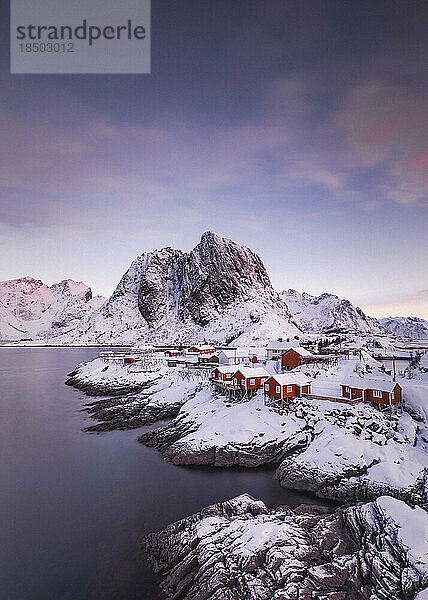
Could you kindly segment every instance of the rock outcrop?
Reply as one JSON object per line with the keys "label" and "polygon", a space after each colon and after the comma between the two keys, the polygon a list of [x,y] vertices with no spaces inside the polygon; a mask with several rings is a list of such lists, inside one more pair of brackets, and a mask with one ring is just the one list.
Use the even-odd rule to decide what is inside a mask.
{"label": "rock outcrop", "polygon": [[327,507],[303,505],[293,510],[287,507],[270,510],[261,502],[245,494],[229,501],[216,504],[146,537],[143,545],[153,569],[162,576],[161,597],[167,600],[289,600],[410,600],[428,585],[428,546],[424,532],[428,524],[428,515],[421,509],[412,509],[400,501],[385,496],[370,504],[338,509],[333,514]]}
{"label": "rock outcrop", "polygon": [[366,405],[351,406],[319,400],[296,399],[288,402],[284,408],[273,408],[265,405],[261,396],[244,403],[233,403],[221,396],[212,395],[207,391],[203,390],[183,406],[171,423],[144,434],[139,438],[142,443],[157,448],[166,459],[178,465],[209,465],[226,467],[235,465],[253,467],[272,463],[278,465],[276,476],[282,487],[313,492],[320,497],[341,500],[369,500],[383,494],[389,494],[413,504],[428,506],[428,470],[426,466],[426,450],[425,431],[406,411],[401,415],[386,415]]}

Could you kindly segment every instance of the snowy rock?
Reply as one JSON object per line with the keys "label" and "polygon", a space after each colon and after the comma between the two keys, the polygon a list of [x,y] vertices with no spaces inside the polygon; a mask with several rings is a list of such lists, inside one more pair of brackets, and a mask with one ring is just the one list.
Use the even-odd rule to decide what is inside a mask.
{"label": "snowy rock", "polygon": [[107,431],[117,429],[129,429],[151,424],[161,420],[175,417],[183,404],[195,396],[201,390],[201,385],[196,380],[191,384],[179,377],[178,373],[171,372],[163,377],[147,383],[141,392],[120,397],[104,398],[84,407],[91,416],[99,421],[91,426],[87,427],[86,431]]}
{"label": "snowy rock", "polygon": [[338,510],[332,514],[323,506],[302,506],[294,510],[284,507],[269,511],[264,504],[245,494],[234,499],[207,507],[198,513],[168,526],[164,531],[148,535],[142,543],[153,569],[162,576],[161,594],[164,599],[199,600],[210,598],[219,600],[308,600],[315,598],[327,600],[387,599],[396,600],[412,597],[428,586],[426,529],[428,525],[428,515],[421,509],[411,509],[401,502],[387,497],[380,498],[377,502]]}
{"label": "snowy rock", "polygon": [[132,392],[137,392],[149,384],[158,379],[164,374],[164,370],[149,372],[136,373],[131,371],[128,365],[120,364],[113,362],[106,362],[99,357],[89,362],[79,364],[73,372],[69,374],[69,378],[66,382],[67,385],[73,386],[81,390],[90,395],[122,395]]}
{"label": "snowy rock", "polygon": [[283,416],[265,406],[261,398],[255,398],[243,404],[229,402],[222,396],[212,395],[211,390],[205,386],[192,399],[182,406],[178,415],[171,423],[161,428],[147,433],[140,437],[140,441],[146,445],[155,447],[160,450],[165,458],[178,465],[191,464],[221,466],[226,467],[236,465],[254,467],[278,461],[284,454],[307,444],[306,423],[301,419]]}
{"label": "snowy rock", "polygon": [[402,417],[385,415],[373,408],[365,405],[352,406],[324,401],[297,399],[290,401],[282,409],[265,406],[262,394],[244,403],[229,402],[224,396],[215,394],[203,387],[192,399],[184,404],[173,422],[142,435],[140,441],[159,450],[166,459],[178,464],[226,466],[238,465],[253,467],[270,463],[278,464],[276,476],[282,487],[311,491],[320,497],[342,500],[369,500],[386,493],[423,506],[428,504],[426,443],[420,438],[418,424],[405,412]]}

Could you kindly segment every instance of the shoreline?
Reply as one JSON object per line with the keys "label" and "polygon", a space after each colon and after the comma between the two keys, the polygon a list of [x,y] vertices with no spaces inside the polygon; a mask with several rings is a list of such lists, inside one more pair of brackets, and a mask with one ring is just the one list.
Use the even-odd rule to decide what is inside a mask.
{"label": "shoreline", "polygon": [[[399,540],[402,520],[406,528],[413,524],[413,515],[428,521],[428,470],[421,453],[424,440],[423,419],[415,420],[404,408],[398,413],[384,414],[369,406],[339,404],[325,401],[296,398],[280,409],[265,405],[259,395],[243,403],[235,402],[212,390],[208,382],[185,380],[176,370],[168,369],[145,383],[139,392],[126,394],[126,384],[114,366],[106,384],[106,367],[96,360],[76,367],[67,385],[87,385],[109,396],[81,407],[98,422],[85,430],[97,432],[132,428],[169,419],[139,436],[138,441],[148,447],[156,448],[166,461],[182,468],[201,469],[267,469],[281,488],[309,494],[315,502],[293,508],[280,505],[270,508],[248,494],[209,506],[144,538],[142,547],[154,572],[160,576],[161,597],[165,599],[202,600],[215,594],[216,600],[248,600],[270,598],[277,600],[304,600],[315,597],[331,600],[373,600],[414,598],[428,586],[428,564],[415,560],[405,542]],[[389,567],[388,578],[383,577]]]}

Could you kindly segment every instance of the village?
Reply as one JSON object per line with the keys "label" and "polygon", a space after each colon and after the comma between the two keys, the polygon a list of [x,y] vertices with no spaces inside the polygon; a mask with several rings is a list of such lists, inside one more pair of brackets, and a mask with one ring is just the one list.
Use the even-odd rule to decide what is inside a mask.
{"label": "village", "polygon": [[389,372],[366,348],[356,347],[342,349],[336,346],[327,352],[315,352],[309,349],[310,344],[297,340],[279,340],[268,341],[265,346],[240,348],[218,347],[211,344],[205,344],[177,347],[142,346],[123,350],[107,350],[100,352],[99,358],[107,364],[116,364],[126,370],[130,375],[152,374],[168,369],[179,372],[183,377],[191,377],[210,382],[214,391],[233,402],[245,402],[258,395],[262,396],[265,404],[274,407],[284,407],[285,403],[294,398],[305,398],[309,400],[323,400],[337,403],[350,404],[365,403],[382,411],[398,409],[403,399],[403,387],[398,380],[406,376],[407,372],[395,373],[395,364]]}

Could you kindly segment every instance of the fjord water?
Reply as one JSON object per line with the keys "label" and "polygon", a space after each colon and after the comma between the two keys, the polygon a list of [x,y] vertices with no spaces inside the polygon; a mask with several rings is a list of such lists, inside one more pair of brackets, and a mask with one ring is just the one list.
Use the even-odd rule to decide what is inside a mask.
{"label": "fjord water", "polygon": [[180,468],[164,461],[156,450],[146,448],[135,440],[142,430],[89,434],[82,429],[92,422],[81,409],[90,400],[81,392],[65,385],[66,374],[80,362],[90,360],[99,354],[96,348],[0,348],[0,535],[0,598],[6,600],[155,600],[157,596],[157,578],[151,573],[139,551],[140,540],[146,534],[194,512],[209,504],[247,492],[273,506],[311,502],[309,497],[281,489],[274,480],[270,469],[234,470]]}

